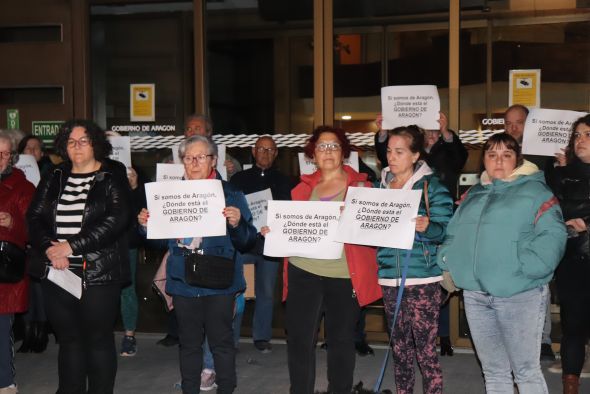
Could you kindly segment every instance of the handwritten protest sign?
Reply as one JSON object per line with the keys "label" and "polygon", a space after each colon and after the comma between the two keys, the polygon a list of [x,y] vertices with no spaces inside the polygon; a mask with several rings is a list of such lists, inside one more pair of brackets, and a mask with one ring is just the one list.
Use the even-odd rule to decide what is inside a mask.
{"label": "handwritten protest sign", "polygon": [[340,242],[405,249],[412,249],[415,232],[415,220],[417,216],[422,190],[376,189],[357,187],[349,187],[346,197],[344,210],[342,214],[337,232],[336,240]]}
{"label": "handwritten protest sign", "polygon": [[24,172],[26,179],[34,185],[37,186],[40,180],[40,173],[38,165],[34,156],[25,154],[19,154],[19,159],[15,166]]}
{"label": "handwritten protest sign", "polygon": [[[304,175],[305,174],[311,174],[313,173],[318,169],[314,163],[311,159],[307,158],[304,153],[298,153],[299,162],[300,170],[300,174]],[[344,159],[343,164],[347,165],[351,167],[358,172],[359,170],[359,159],[358,152],[352,151],[348,159]]]}
{"label": "handwritten protest sign", "polygon": [[245,195],[249,208],[252,214],[253,220],[253,224],[259,232],[261,227],[266,225],[267,221],[267,217],[268,201],[273,199],[272,193],[270,188],[261,191]]}
{"label": "handwritten protest sign", "polygon": [[145,184],[147,204],[150,216],[148,221],[147,234],[147,239],[157,239],[180,238],[202,236],[218,236],[226,234],[226,220],[222,212],[225,206],[225,200],[221,182],[217,180],[186,180],[182,181],[154,182]]}
{"label": "handwritten protest sign", "polygon": [[156,168],[156,181],[158,182],[167,181],[182,180],[184,176],[185,172],[184,165],[180,164],[157,163]]}
{"label": "handwritten protest sign", "polygon": [[127,168],[131,168],[131,158],[130,137],[126,136],[109,136],[109,140],[112,146],[112,152],[110,156],[111,159],[118,161],[125,165]]}
{"label": "handwritten protest sign", "polygon": [[400,126],[417,125],[425,129],[439,130],[440,126],[438,120],[440,116],[440,101],[436,85],[415,85],[413,86],[390,86],[381,88],[382,113],[383,117],[382,128],[386,131]]}
{"label": "handwritten protest sign", "polygon": [[264,251],[264,255],[276,257],[284,257],[295,256],[319,259],[336,259],[341,257],[344,244],[334,241],[342,202],[300,201],[276,201],[270,200],[268,204],[268,214],[267,223],[271,230],[266,236]]}
{"label": "handwritten protest sign", "polygon": [[579,118],[587,113],[567,110],[541,109],[532,109],[527,117],[523,138],[523,153],[526,154],[548,156],[553,156],[557,153],[562,153],[561,149],[567,146],[571,132],[572,124]]}

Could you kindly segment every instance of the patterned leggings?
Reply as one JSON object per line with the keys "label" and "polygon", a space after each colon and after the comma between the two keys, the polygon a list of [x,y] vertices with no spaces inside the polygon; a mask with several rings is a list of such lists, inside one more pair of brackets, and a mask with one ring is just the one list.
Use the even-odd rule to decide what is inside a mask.
{"label": "patterned leggings", "polygon": [[[414,360],[416,358],[423,376],[423,394],[442,394],[443,390],[442,373],[436,350],[436,342],[439,313],[442,295],[439,283],[407,286],[404,291],[400,308],[393,334],[392,347],[393,352],[395,380],[398,394],[412,394],[415,381]],[[383,286],[383,298],[388,324],[391,328],[398,291],[397,287]]]}

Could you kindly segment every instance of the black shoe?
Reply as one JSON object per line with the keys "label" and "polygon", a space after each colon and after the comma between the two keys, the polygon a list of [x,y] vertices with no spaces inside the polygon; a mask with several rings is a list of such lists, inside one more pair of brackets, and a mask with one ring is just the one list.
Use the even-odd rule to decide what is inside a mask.
{"label": "black shoe", "polygon": [[361,356],[374,355],[374,350],[370,347],[366,341],[361,341],[363,342],[356,342],[355,345],[356,351],[359,356]]}
{"label": "black shoe", "polygon": [[178,337],[167,334],[164,338],[156,342],[157,345],[168,347],[174,346],[179,344],[179,339]]}
{"label": "black shoe", "polygon": [[446,336],[442,337],[440,337],[440,350],[441,356],[447,355],[449,356],[453,356],[454,352],[454,350],[451,344],[450,337]]}
{"label": "black shoe", "polygon": [[41,353],[45,351],[47,347],[49,338],[48,336],[47,323],[45,322],[36,322],[32,324],[34,324],[36,329],[35,330],[35,334],[34,341],[31,347],[32,352]]}
{"label": "black shoe", "polygon": [[22,353],[27,353],[32,351],[31,346],[32,348],[35,338],[35,331],[33,325],[33,323],[25,323],[24,325],[24,329],[23,340],[21,345],[17,351],[17,352]]}
{"label": "black shoe", "polygon": [[555,361],[556,359],[554,352],[553,352],[550,344],[543,343],[542,345],[541,343],[540,360],[543,361]]}
{"label": "black shoe", "polygon": [[327,350],[328,346],[327,342],[323,342],[320,346],[321,349],[323,350]]}
{"label": "black shoe", "polygon": [[265,354],[267,353],[271,353],[272,351],[272,346],[270,342],[265,340],[258,340],[253,342],[256,349],[260,352]]}

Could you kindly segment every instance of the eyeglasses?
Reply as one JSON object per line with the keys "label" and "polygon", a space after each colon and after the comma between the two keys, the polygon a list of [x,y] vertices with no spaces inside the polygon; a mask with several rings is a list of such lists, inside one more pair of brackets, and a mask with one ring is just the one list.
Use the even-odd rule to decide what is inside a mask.
{"label": "eyeglasses", "polygon": [[68,138],[67,145],[68,147],[73,148],[77,146],[82,147],[80,148],[85,147],[89,145],[91,141],[90,140],[90,139],[86,137],[83,137],[79,139],[78,140],[70,138],[69,140]]}
{"label": "eyeglasses", "polygon": [[260,147],[256,147],[255,149],[257,153],[258,153],[262,154],[266,152],[267,153],[272,154],[276,152],[278,150],[275,148],[270,148]]}
{"label": "eyeglasses", "polygon": [[315,149],[320,152],[332,151],[336,151],[340,150],[341,146],[339,143],[331,142],[333,143],[321,143],[317,145]]}
{"label": "eyeglasses", "polygon": [[9,158],[12,156],[12,152],[10,151],[4,151],[0,152],[0,157],[4,159]]}
{"label": "eyeglasses", "polygon": [[207,158],[215,156],[211,154],[207,155],[203,154],[202,155],[194,156],[186,156],[182,159],[185,164],[192,164],[195,160],[200,164],[202,164],[206,162]]}
{"label": "eyeglasses", "polygon": [[578,139],[582,137],[582,136],[585,138],[590,138],[590,131],[585,131],[579,132],[577,131],[573,133],[574,139]]}

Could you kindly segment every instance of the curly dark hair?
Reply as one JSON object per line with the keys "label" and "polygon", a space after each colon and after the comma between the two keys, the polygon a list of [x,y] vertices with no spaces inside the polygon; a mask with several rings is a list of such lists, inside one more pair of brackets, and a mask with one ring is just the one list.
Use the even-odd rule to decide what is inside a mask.
{"label": "curly dark hair", "polygon": [[567,165],[581,160],[575,155],[575,142],[576,138],[574,134],[576,129],[579,125],[584,124],[590,127],[590,113],[576,120],[572,125],[572,131],[570,135],[570,139],[566,149],[566,155]]}
{"label": "curly dark hair", "polygon": [[306,157],[313,159],[314,157],[316,144],[319,138],[322,133],[329,132],[335,134],[341,146],[343,158],[349,158],[351,151],[351,145],[348,139],[344,130],[340,128],[336,128],[332,126],[324,125],[316,128],[313,132],[311,136],[308,140],[304,148],[304,152]]}
{"label": "curly dark hair", "polygon": [[90,140],[94,155],[94,158],[98,161],[102,161],[108,157],[112,151],[112,145],[108,140],[104,130],[94,122],[90,120],[78,119],[74,119],[66,122],[62,125],[54,141],[54,146],[56,151],[64,161],[70,161],[67,151],[67,144],[71,133],[75,127],[81,127],[85,129],[87,135]]}
{"label": "curly dark hair", "polygon": [[419,160],[425,160],[427,155],[425,149],[425,130],[415,125],[410,125],[408,126],[403,126],[395,128],[389,131],[388,134],[389,137],[394,136],[400,136],[408,138],[410,142],[409,150],[413,153],[419,153]]}

